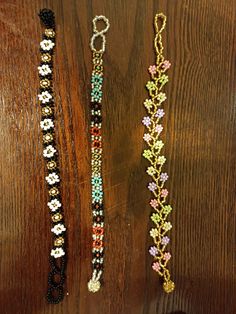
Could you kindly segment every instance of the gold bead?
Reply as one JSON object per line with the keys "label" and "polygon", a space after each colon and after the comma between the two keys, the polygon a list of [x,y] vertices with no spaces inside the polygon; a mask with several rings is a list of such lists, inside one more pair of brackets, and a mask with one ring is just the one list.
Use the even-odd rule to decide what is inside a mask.
{"label": "gold bead", "polygon": [[175,289],[175,285],[173,281],[169,280],[170,281],[165,281],[163,284],[163,288],[166,293],[170,293]]}
{"label": "gold bead", "polygon": [[46,88],[50,87],[50,81],[48,79],[44,79],[40,81],[40,85],[42,88]]}
{"label": "gold bead", "polygon": [[93,60],[93,64],[96,65],[102,65],[103,61],[103,59],[95,58]]}
{"label": "gold bead", "polygon": [[55,161],[49,161],[47,164],[47,168],[50,170],[54,169],[58,166],[57,165]]}
{"label": "gold bead", "polygon": [[59,194],[59,191],[57,187],[54,187],[49,190],[49,195],[51,196],[55,196]]}
{"label": "gold bead", "polygon": [[50,54],[48,53],[43,53],[41,56],[41,60],[44,62],[50,62],[51,60],[52,59]]}
{"label": "gold bead", "polygon": [[60,238],[56,238],[54,242],[55,247],[56,246],[60,246],[64,244],[64,238],[62,237],[58,237]]}
{"label": "gold bead", "polygon": [[94,160],[100,160],[101,158],[101,154],[96,153],[98,152],[93,152],[95,153],[92,153],[91,159]]}
{"label": "gold bead", "polygon": [[93,58],[102,58],[102,53],[97,52],[93,52]]}
{"label": "gold bead", "polygon": [[46,133],[48,134],[43,135],[43,141],[44,143],[48,143],[52,141],[53,141],[53,135],[50,133]]}
{"label": "gold bead", "polygon": [[61,215],[63,214],[57,213],[52,216],[52,220],[53,222],[57,222],[61,220],[62,220],[63,216]]}
{"label": "gold bead", "polygon": [[47,106],[45,107],[43,107],[42,110],[42,115],[44,116],[48,116],[52,114],[53,112],[51,107]]}
{"label": "gold bead", "polygon": [[54,38],[55,37],[55,33],[53,29],[45,29],[45,34],[47,37]]}

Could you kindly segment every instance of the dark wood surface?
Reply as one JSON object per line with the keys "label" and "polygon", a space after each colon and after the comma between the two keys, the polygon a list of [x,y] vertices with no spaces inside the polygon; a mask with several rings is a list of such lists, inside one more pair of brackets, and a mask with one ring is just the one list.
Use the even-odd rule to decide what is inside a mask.
{"label": "dark wood surface", "polygon": [[[142,0],[69,0],[39,1],[0,0],[0,206],[1,210],[0,229],[0,314],[171,314],[236,314],[236,266],[235,201],[236,163],[235,34],[236,0],[164,0],[160,1]],[[144,86],[149,77],[147,67],[154,62],[153,37],[153,19],[156,12],[163,12],[168,18],[164,40],[165,54],[171,62],[170,79],[166,89],[168,95],[163,137],[166,144],[165,151],[168,161],[165,167],[171,177],[167,185],[170,191],[170,201],[175,209],[171,218],[174,226],[171,235],[171,250],[173,258],[170,264],[176,286],[175,292],[170,295],[164,294],[158,278],[150,266],[152,260],[147,251],[151,241],[148,235],[150,209],[148,203],[150,195],[146,188],[148,177],[145,173],[146,161],[140,156],[144,145],[142,139],[144,128],[140,122],[145,112],[142,102],[148,96]],[[69,240],[69,255],[67,275],[67,287],[68,295],[60,305],[48,305],[44,297],[47,285],[48,259],[51,239],[46,187],[44,183],[44,165],[39,124],[40,120],[40,110],[36,99],[38,84],[37,68],[39,61],[39,43],[42,31],[37,14],[42,7],[52,8],[56,12],[57,28],[57,40],[55,67],[55,80],[57,131],[60,153],[63,196]],[[104,58],[105,74],[103,110],[104,116],[104,168],[106,215],[106,248],[104,286],[97,295],[89,294],[87,290],[87,281],[90,275],[91,217],[90,209],[89,124],[89,101],[91,65],[91,55],[89,44],[92,18],[102,13],[109,18],[111,26],[107,36],[107,50]]]}

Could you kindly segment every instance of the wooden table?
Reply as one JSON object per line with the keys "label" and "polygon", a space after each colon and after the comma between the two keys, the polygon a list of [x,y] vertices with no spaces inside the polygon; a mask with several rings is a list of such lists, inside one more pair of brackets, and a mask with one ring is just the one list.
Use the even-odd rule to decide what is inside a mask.
{"label": "wooden table", "polygon": [[[1,0],[0,5],[0,204],[1,211],[0,228],[0,314],[200,314],[236,314],[236,273],[235,215],[236,149],[235,54],[236,43],[235,22],[236,0],[155,0],[63,0],[34,1],[30,0]],[[156,12],[162,12],[167,15],[167,28],[164,34],[165,53],[172,64],[166,89],[168,97],[165,108],[163,140],[165,141],[166,169],[170,176],[167,186],[170,191],[170,202],[175,209],[171,217],[173,225],[170,248],[173,256],[170,265],[176,284],[176,291],[170,295],[164,294],[158,278],[151,268],[152,259],[147,252],[151,241],[148,232],[151,226],[149,221],[150,209],[148,203],[150,195],[146,187],[149,178],[145,172],[147,163],[141,155],[144,145],[142,138],[144,130],[141,120],[145,113],[143,102],[148,95],[144,87],[149,78],[147,67],[154,62],[153,37],[153,19]],[[43,6],[55,10],[57,25],[57,42],[55,62],[56,128],[60,156],[63,198],[68,229],[69,253],[66,288],[69,294],[60,305],[48,305],[44,297],[47,284],[48,256],[51,245],[50,223],[45,182],[40,127],[40,108],[37,102],[39,49],[42,31],[37,14]],[[91,65],[89,42],[92,32],[91,18],[102,13],[109,18],[111,26],[107,36],[107,49],[104,59],[105,72],[103,108],[105,201],[106,205],[106,247],[104,287],[97,295],[89,294],[87,290],[87,281],[90,275],[91,221],[90,201],[89,104]]]}

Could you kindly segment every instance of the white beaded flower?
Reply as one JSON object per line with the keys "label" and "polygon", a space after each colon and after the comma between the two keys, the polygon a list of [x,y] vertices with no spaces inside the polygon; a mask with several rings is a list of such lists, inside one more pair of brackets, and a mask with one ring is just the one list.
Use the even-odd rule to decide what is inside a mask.
{"label": "white beaded flower", "polygon": [[59,176],[54,172],[50,173],[46,178],[46,182],[47,181],[49,185],[52,185],[59,182],[60,180]]}
{"label": "white beaded flower", "polygon": [[154,145],[154,148],[159,149],[159,150],[163,148],[164,144],[161,140],[157,141],[156,141]]}
{"label": "white beaded flower", "polygon": [[58,224],[56,224],[51,230],[54,234],[58,235],[65,231],[66,229],[64,225],[60,223]]}
{"label": "white beaded flower", "polygon": [[163,156],[159,156],[157,160],[157,164],[162,165],[166,162],[166,158]]}
{"label": "white beaded flower", "polygon": [[52,98],[52,95],[47,91],[43,91],[42,93],[38,95],[39,100],[44,104],[49,102]]}
{"label": "white beaded flower", "polygon": [[158,230],[156,228],[152,228],[150,231],[150,236],[154,238],[156,238],[159,234]]}
{"label": "white beaded flower", "polygon": [[58,258],[65,255],[65,253],[63,249],[61,248],[55,248],[57,249],[52,249],[51,252],[51,254],[49,254],[55,258]]}
{"label": "white beaded flower", "polygon": [[54,127],[54,123],[53,123],[52,119],[45,119],[41,121],[40,124],[41,128],[46,131],[47,130],[48,130]]}
{"label": "white beaded flower", "polygon": [[50,67],[48,66],[50,65],[44,64],[38,67],[39,73],[40,75],[45,76],[52,73],[52,71]]}
{"label": "white beaded flower", "polygon": [[55,45],[55,43],[51,40],[44,39],[44,40],[40,42],[40,47],[45,51],[50,51]]}
{"label": "white beaded flower", "polygon": [[153,103],[151,99],[147,99],[144,101],[144,105],[147,109],[151,109],[153,105]]}
{"label": "white beaded flower", "polygon": [[165,222],[163,226],[163,229],[166,231],[168,231],[172,229],[172,224],[169,222]]}
{"label": "white beaded flower", "polygon": [[53,212],[55,211],[62,206],[61,202],[57,199],[52,199],[51,201],[47,203],[48,206],[51,210]]}
{"label": "white beaded flower", "polygon": [[156,169],[152,166],[148,167],[146,172],[151,176],[152,176],[156,173]]}
{"label": "white beaded flower", "polygon": [[53,157],[56,151],[56,150],[52,145],[48,145],[43,151],[43,155],[44,157],[49,158]]}

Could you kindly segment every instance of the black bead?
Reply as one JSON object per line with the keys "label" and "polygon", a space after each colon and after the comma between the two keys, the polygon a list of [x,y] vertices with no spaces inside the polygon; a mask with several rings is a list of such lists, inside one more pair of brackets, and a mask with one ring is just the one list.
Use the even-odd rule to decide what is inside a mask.
{"label": "black bead", "polygon": [[[64,273],[60,272],[58,273],[55,269],[51,271],[48,276],[48,282],[49,286],[54,287],[63,286],[65,280],[65,276]],[[58,276],[59,280],[57,281],[55,280],[55,276]]]}
{"label": "black bead", "polygon": [[93,217],[93,221],[97,223],[100,223],[104,221],[104,217],[100,215],[95,216]]}
{"label": "black bead", "polygon": [[55,19],[54,12],[52,10],[44,8],[45,9],[40,10],[39,16],[40,18],[42,23],[48,28],[54,28],[55,26]]}
{"label": "black bead", "polygon": [[92,115],[91,120],[95,123],[101,123],[102,121],[102,117],[98,115]]}
{"label": "black bead", "polygon": [[101,108],[101,104],[96,102],[91,102],[91,108],[94,110],[100,110]]}
{"label": "black bead", "polygon": [[94,263],[93,265],[93,269],[100,270],[104,269],[103,268],[103,264],[98,263]]}
{"label": "black bead", "polygon": [[46,298],[48,302],[48,303],[53,304],[57,304],[61,301],[62,301],[64,297],[64,293],[63,288],[62,286],[59,286],[55,287],[49,287],[47,293]]}
{"label": "black bead", "polygon": [[103,257],[104,253],[102,252],[96,251],[98,252],[93,252],[93,257],[95,258],[99,258]]}
{"label": "black bead", "polygon": [[50,256],[50,264],[52,268],[52,270],[54,270],[58,273],[64,273],[66,268],[66,257],[64,256],[61,257],[59,262],[59,259],[55,259],[55,258]]}
{"label": "black bead", "polygon": [[103,209],[103,204],[98,203],[94,203],[93,205],[92,203],[92,209],[96,211],[104,210]]}

